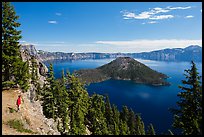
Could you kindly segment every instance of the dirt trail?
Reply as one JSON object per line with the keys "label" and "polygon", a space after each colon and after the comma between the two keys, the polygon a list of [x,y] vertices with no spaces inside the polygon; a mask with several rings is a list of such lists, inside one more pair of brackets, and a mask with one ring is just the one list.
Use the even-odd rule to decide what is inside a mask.
{"label": "dirt trail", "polygon": [[[15,119],[17,120],[21,120],[24,126],[24,128],[29,129],[36,133],[37,134],[41,135],[54,134],[59,134],[53,127],[53,120],[45,118],[42,111],[42,106],[41,106],[39,101],[35,101],[34,103],[31,103],[29,99],[28,100],[29,93],[21,93],[21,91],[18,89],[9,89],[11,90],[6,90],[2,91],[2,134],[5,135],[30,135],[33,133],[22,133],[15,130],[17,129],[10,128],[7,124],[6,125],[7,121]],[[16,112],[15,110],[12,114],[9,110],[9,108],[13,108],[13,109],[17,110],[16,102],[18,97],[19,94],[21,94],[21,95],[23,99],[21,107],[20,112]]]}
{"label": "dirt trail", "polygon": [[8,120],[16,119],[20,120],[22,116],[22,112],[15,112],[15,111],[12,113],[9,112],[9,108],[15,108],[13,109],[17,110],[16,101],[18,97],[19,94],[20,96],[20,91],[18,89],[14,89],[12,90],[4,90],[2,93],[2,134],[5,135],[30,135],[27,133],[22,133],[17,131],[6,124]]}

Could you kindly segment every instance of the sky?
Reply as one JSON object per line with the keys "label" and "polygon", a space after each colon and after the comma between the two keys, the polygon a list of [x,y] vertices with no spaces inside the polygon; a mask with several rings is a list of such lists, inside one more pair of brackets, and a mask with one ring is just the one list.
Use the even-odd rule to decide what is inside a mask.
{"label": "sky", "polygon": [[68,53],[73,52],[77,53],[84,52],[119,53],[117,52],[126,53],[133,53],[144,52],[168,48],[183,48],[192,45],[197,45],[202,46],[202,2],[12,2],[11,4],[14,6],[16,13],[20,17],[18,21],[22,24],[18,29],[22,31],[22,38],[19,43],[26,44],[32,44],[36,46],[37,50],[41,50],[53,52],[59,51]]}

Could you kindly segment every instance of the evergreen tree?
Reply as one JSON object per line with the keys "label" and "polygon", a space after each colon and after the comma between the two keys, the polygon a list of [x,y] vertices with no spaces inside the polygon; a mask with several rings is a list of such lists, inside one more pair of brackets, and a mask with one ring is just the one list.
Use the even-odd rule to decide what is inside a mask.
{"label": "evergreen tree", "polygon": [[90,97],[90,104],[88,113],[87,118],[88,116],[88,121],[90,121],[89,125],[89,129],[92,133],[92,135],[108,135],[108,131],[105,115],[104,116],[105,112],[105,103],[103,99],[104,97],[102,95],[94,94]]}
{"label": "evergreen tree", "polygon": [[34,57],[32,55],[31,58],[31,83],[33,83],[36,87],[38,78],[37,71],[37,62],[36,62]]}
{"label": "evergreen tree", "polygon": [[68,91],[66,89],[66,78],[64,76],[64,72],[62,69],[62,76],[61,81],[57,81],[56,84],[57,82],[56,87],[57,87],[56,89],[58,90],[56,90],[58,94],[56,97],[57,101],[56,108],[57,106],[57,115],[59,119],[60,117],[60,120],[58,120],[59,125],[61,125],[61,129],[60,127],[59,130],[61,133],[62,134],[67,134],[69,129],[68,130],[69,114],[70,113],[68,109],[68,108],[70,104],[70,100],[69,98]]}
{"label": "evergreen tree", "polygon": [[114,125],[113,114],[110,102],[108,95],[106,95],[105,98],[106,99],[105,104],[105,116],[107,121],[108,131],[109,129],[109,134],[113,134],[112,133],[114,130]]}
{"label": "evergreen tree", "polygon": [[128,127],[127,122],[126,122],[121,119],[120,120],[119,128],[120,130],[120,135],[128,135],[129,133],[129,131]]}
{"label": "evergreen tree", "polygon": [[172,113],[174,114],[174,118],[173,127],[176,128],[180,129],[182,130],[182,134],[187,135],[201,135],[202,133],[202,88],[200,80],[200,76],[197,75],[199,74],[197,71],[196,65],[192,60],[191,65],[192,63],[191,69],[189,69],[185,70],[186,74],[184,74],[186,78],[186,80],[182,80],[182,83],[186,86],[179,86],[180,89],[184,91],[177,94],[179,95],[176,95],[181,99],[177,102],[178,108],[179,109],[171,109]]}
{"label": "evergreen tree", "polygon": [[18,66],[19,70],[14,72],[13,74],[15,75],[15,79],[14,82],[19,84],[23,92],[27,91],[29,88],[29,84],[28,82],[30,77],[29,72],[29,67],[28,62],[24,62],[20,61],[21,62],[16,62],[13,64],[17,63],[19,65],[15,65]]}
{"label": "evergreen tree", "polygon": [[53,64],[50,64],[49,69],[49,71],[47,80],[52,88],[53,86],[54,88],[53,84],[54,86],[55,80],[53,68]]}
{"label": "evergreen tree", "polygon": [[135,131],[136,124],[136,120],[134,111],[131,109],[130,109],[129,113],[128,122],[128,124],[127,122],[130,132],[131,135],[136,135],[136,129]]}
{"label": "evergreen tree", "polygon": [[77,78],[73,75],[68,75],[68,80],[69,84],[68,87],[68,91],[69,97],[71,101],[71,104],[69,108],[71,112],[70,113],[70,134],[73,135],[81,135],[86,133],[85,116],[86,116],[88,112],[88,108],[89,104],[88,103],[88,93],[85,89],[84,86],[85,85],[81,83],[78,78]]}
{"label": "evergreen tree", "polygon": [[119,135],[120,133],[119,125],[120,123],[120,113],[115,105],[113,103],[112,107],[113,117],[114,123],[114,127],[113,131],[112,131],[114,135]]}
{"label": "evergreen tree", "polygon": [[45,91],[43,95],[43,111],[44,115],[48,118],[52,118],[56,120],[57,116],[56,115],[56,109],[57,111],[56,104],[56,94],[58,93],[55,93],[56,89],[55,81],[54,76],[53,67],[51,63],[49,67],[49,72],[47,80],[47,83],[44,88]]}
{"label": "evergreen tree", "polygon": [[121,119],[127,123],[129,118],[129,111],[127,106],[122,106],[122,110],[120,115]]}
{"label": "evergreen tree", "polygon": [[36,99],[35,97],[36,101],[41,99],[42,97],[42,92],[41,94],[42,90],[42,89],[39,82],[37,82],[36,89]]}
{"label": "evergreen tree", "polygon": [[141,118],[139,114],[136,114],[136,128],[135,126],[136,134],[139,135],[145,135],[145,130],[144,123]]}
{"label": "evergreen tree", "polygon": [[19,17],[19,16],[16,15],[14,8],[9,2],[2,2],[2,80],[3,84],[5,82],[12,81],[16,83],[14,84],[19,84],[23,90],[27,90],[28,88],[28,71],[26,67],[28,67],[26,63],[23,62],[20,53],[20,45],[18,41],[19,40],[21,39],[21,31],[17,30],[17,28],[21,25],[17,21]]}
{"label": "evergreen tree", "polygon": [[153,125],[150,123],[150,125],[148,127],[147,135],[156,135],[155,132]]}
{"label": "evergreen tree", "polygon": [[123,135],[126,135],[130,134],[128,124],[129,115],[129,111],[127,107],[128,106],[124,106],[123,105],[122,110],[120,114],[120,119],[121,119],[120,123],[120,127],[121,133],[119,134]]}

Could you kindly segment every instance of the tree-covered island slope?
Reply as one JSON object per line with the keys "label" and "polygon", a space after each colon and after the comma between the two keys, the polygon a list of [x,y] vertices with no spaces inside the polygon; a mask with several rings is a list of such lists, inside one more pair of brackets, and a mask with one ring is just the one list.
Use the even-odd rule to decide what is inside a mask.
{"label": "tree-covered island slope", "polygon": [[164,74],[158,72],[154,70],[132,58],[128,57],[119,57],[109,63],[99,67],[95,69],[86,69],[75,71],[75,75],[81,79],[81,80],[86,82],[87,83],[92,83],[104,81],[109,79],[124,80],[131,80],[137,83],[147,84],[156,85],[168,85],[170,84],[164,80],[167,78],[168,78],[168,76]]}

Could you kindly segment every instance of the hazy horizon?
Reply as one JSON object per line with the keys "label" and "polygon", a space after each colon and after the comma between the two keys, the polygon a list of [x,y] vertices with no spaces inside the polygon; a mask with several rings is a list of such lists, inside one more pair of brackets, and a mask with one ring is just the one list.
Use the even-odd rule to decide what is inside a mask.
{"label": "hazy horizon", "polygon": [[[37,49],[35,45],[34,45],[36,49],[38,51],[51,52],[55,52],[70,53],[105,53],[110,54],[114,53],[112,54],[119,53],[126,54],[131,53],[129,54],[134,53],[143,53],[141,52],[93,52],[95,51],[91,52],[93,51],[87,52],[73,52],[59,51],[48,51],[40,49]],[[198,45],[189,45],[187,46],[182,48],[182,49],[185,48],[189,47],[190,46],[198,46],[202,48],[202,46]],[[161,48],[163,49],[158,49],[158,50],[171,49],[175,49],[173,48]],[[24,45],[32,45],[34,44],[28,44],[30,43],[26,44],[21,44]],[[146,51],[148,52],[157,51],[157,50],[153,50],[151,51]]]}

